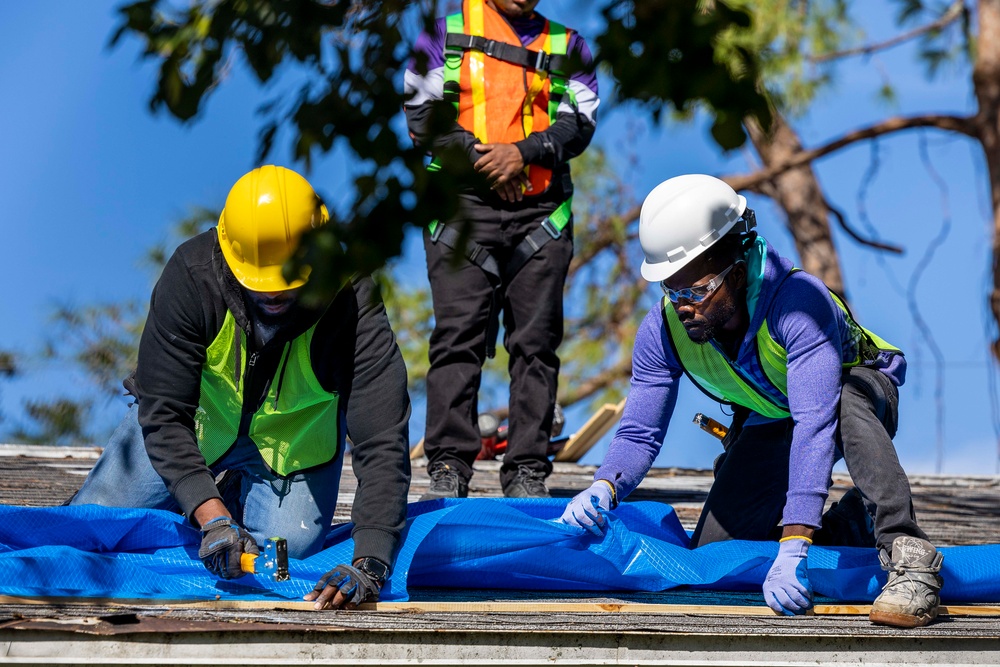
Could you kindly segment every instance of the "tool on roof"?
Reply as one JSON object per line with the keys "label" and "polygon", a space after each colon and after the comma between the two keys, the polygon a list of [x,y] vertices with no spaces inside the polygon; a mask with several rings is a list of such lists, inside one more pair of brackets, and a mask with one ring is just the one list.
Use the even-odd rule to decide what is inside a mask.
{"label": "tool on roof", "polygon": [[719,439],[720,441],[726,437],[728,430],[723,424],[701,413],[696,413],[693,419],[693,423],[697,424],[701,429]]}
{"label": "tool on roof", "polygon": [[260,555],[245,553],[241,555],[241,566],[244,571],[251,574],[270,574],[274,581],[289,581],[287,542],[285,538],[273,537],[268,539]]}
{"label": "tool on roof", "polygon": [[[485,412],[478,416],[478,427],[481,439],[481,451],[477,456],[477,460],[493,460],[505,454],[508,441],[508,425],[502,423],[496,414]],[[554,456],[564,447],[570,437],[561,435],[565,422],[564,412],[557,402],[554,406],[553,419],[547,455]]]}

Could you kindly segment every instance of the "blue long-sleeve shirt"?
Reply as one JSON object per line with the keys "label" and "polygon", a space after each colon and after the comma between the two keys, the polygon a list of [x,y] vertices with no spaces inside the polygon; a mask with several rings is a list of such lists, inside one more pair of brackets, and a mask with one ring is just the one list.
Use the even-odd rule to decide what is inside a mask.
{"label": "blue long-sleeve shirt", "polygon": [[[787,406],[795,423],[789,463],[789,484],[783,516],[784,523],[819,527],[835,455],[835,444],[840,396],[842,363],[855,359],[857,352],[857,332],[852,330],[843,312],[833,301],[826,286],[817,278],[799,270],[790,274],[792,262],[778,255],[761,237],[748,254],[749,281],[748,302],[751,323],[735,360],[778,403]],[[633,376],[621,423],[596,477],[614,484],[618,498],[623,499],[638,486],[660,451],[676,402],[678,382],[684,371],[672,348],[660,304],[648,313],[637,332],[633,354]],[[758,360],[756,333],[765,317],[772,336],[788,353],[787,397],[769,383]],[[899,387],[905,379],[906,362],[902,354],[882,353],[874,365]],[[752,412],[746,424],[751,425],[772,420]]]}

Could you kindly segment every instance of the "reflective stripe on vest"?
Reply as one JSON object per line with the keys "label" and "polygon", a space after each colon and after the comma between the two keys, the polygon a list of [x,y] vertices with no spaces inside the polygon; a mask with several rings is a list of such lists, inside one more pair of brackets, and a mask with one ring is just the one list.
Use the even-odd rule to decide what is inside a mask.
{"label": "reflective stripe on vest", "polygon": [[[284,476],[332,461],[340,445],[339,420],[339,393],[324,391],[312,369],[310,347],[316,325],[287,344],[263,405],[251,418],[248,434],[258,448],[265,463],[278,474]],[[246,368],[236,369],[237,359],[247,359],[245,333],[237,326],[232,313],[227,312],[221,331],[208,347],[201,377],[201,395],[196,415],[196,431],[200,450],[210,466],[227,453],[238,437],[243,407],[243,383],[235,379],[246,374]]]}
{"label": "reflective stripe on vest", "polygon": [[[444,98],[455,106],[458,124],[476,136],[481,143],[515,143],[532,133],[545,130],[555,121],[561,99],[567,94],[568,86],[564,73],[537,69],[513,64],[473,46],[449,46],[446,41],[444,52]],[[560,24],[547,20],[540,34],[526,47],[504,17],[482,0],[463,0],[463,12],[450,15],[445,20],[448,35],[469,36],[520,50],[524,49],[552,56],[566,56],[569,39],[568,30]],[[526,165],[525,170],[532,187],[524,196],[541,195],[551,184],[552,170],[539,165]],[[441,167],[435,160],[430,168],[435,171]]]}
{"label": "reflective stripe on vest", "polygon": [[[741,405],[767,417],[786,418],[790,416],[787,406],[787,351],[771,336],[765,317],[755,335],[759,364],[768,380],[785,398],[784,405],[780,405],[756,383],[750,374],[745,372],[712,344],[699,344],[691,341],[668,299],[663,297],[663,315],[667,325],[668,336],[677,357],[692,382],[711,398],[720,402]],[[858,348],[852,360],[842,363],[843,368],[874,362],[880,352],[903,353],[899,349],[858,324],[842,299],[831,290],[830,295],[843,312]]]}

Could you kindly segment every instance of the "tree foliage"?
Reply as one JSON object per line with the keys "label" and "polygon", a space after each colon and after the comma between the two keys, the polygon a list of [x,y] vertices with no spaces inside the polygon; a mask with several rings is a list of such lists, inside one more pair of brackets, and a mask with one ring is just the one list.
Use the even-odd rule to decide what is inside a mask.
{"label": "tree foliage", "polygon": [[[441,155],[446,169],[430,179],[424,169],[425,156],[403,132],[396,131],[403,103],[402,77],[417,30],[429,26],[438,12],[437,2],[394,0],[196,0],[180,11],[168,0],[140,0],[121,7],[121,24],[111,40],[115,45],[127,36],[139,38],[145,45],[143,56],[159,63],[158,80],[149,104],[153,111],[164,110],[182,121],[195,120],[234,62],[244,63],[262,85],[290,71],[303,81],[293,96],[278,96],[261,107],[258,163],[270,153],[280,127],[290,130],[293,159],[309,163],[314,156],[341,146],[354,166],[353,201],[319,232],[297,260],[326,270],[309,281],[312,287],[339,284],[354,272],[371,273],[400,252],[405,225],[423,227],[433,220],[450,218],[456,207],[456,194],[472,171],[465,154]],[[691,0],[603,0],[599,7],[607,25],[597,39],[601,59],[613,77],[618,98],[643,102],[656,117],[665,104],[681,109],[690,103],[702,103],[714,114],[713,135],[724,149],[736,148],[745,141],[741,120],[750,115],[766,126],[770,114],[764,97],[756,88],[758,65],[754,53],[737,46],[726,61],[715,56],[720,36],[728,30],[748,28],[751,14],[726,3]],[[442,103],[431,128],[441,132],[453,122],[453,109]],[[338,256],[343,246],[351,249],[345,257]]]}
{"label": "tree foliage", "polygon": [[[886,231],[867,221],[862,202],[867,183],[878,173],[878,141],[921,128],[977,141],[985,158],[994,216],[993,287],[989,299],[995,331],[1000,318],[1000,91],[1000,0],[952,1],[947,4],[908,0],[896,0],[899,32],[879,42],[871,42],[849,11],[858,5],[838,0],[805,1],[801,0],[739,0],[740,6],[752,5],[759,10],[754,30],[731,34],[731,40],[761,54],[763,83],[776,108],[771,129],[757,128],[751,118],[746,123],[761,166],[749,173],[724,177],[736,189],[750,189],[772,198],[784,210],[800,256],[800,265],[843,293],[843,280],[828,218],[833,217],[854,240],[881,251],[902,251],[893,245],[863,236],[851,224],[844,208],[829,200],[813,167],[817,160],[863,142],[872,144],[872,163],[862,178],[857,218],[863,219],[873,235]],[[838,66],[850,58],[865,57],[911,42],[918,42],[918,58],[932,78],[946,65],[967,61],[972,63],[970,92],[978,102],[978,110],[967,116],[929,112],[892,115],[863,128],[849,128],[814,147],[806,147],[794,125],[796,118],[809,110],[825,87],[835,85]],[[926,244],[921,261],[908,283],[905,296],[914,324],[935,360],[937,416],[938,469],[942,464],[944,443],[943,356],[922,315],[916,292],[920,277],[941,241],[940,235]],[[921,158],[930,179],[942,189],[943,183],[926,154],[926,140],[920,136]],[[894,100],[892,72],[887,72],[877,93],[883,100]],[[994,340],[991,352],[1000,360],[1000,341]],[[941,225],[942,235],[951,227],[947,212]]]}
{"label": "tree foliage", "polygon": [[9,437],[16,442],[27,444],[62,445],[83,445],[92,443],[92,438],[89,434],[89,413],[93,405],[93,401],[60,398],[52,400],[29,400],[24,403],[24,414],[30,426],[19,425],[12,429]]}
{"label": "tree foliage", "polygon": [[[9,438],[29,444],[73,444],[92,443],[105,435],[94,431],[90,415],[97,405],[123,395],[122,381],[135,369],[140,335],[145,323],[147,307],[145,300],[88,304],[62,303],[50,315],[49,332],[41,350],[34,352],[40,362],[56,365],[70,373],[82,375],[86,385],[95,392],[83,399],[62,395],[23,401],[22,414],[9,430]],[[144,261],[155,281],[175,248],[185,240],[212,227],[219,218],[219,210],[194,206],[186,216],[175,222],[168,237],[148,250]],[[20,374],[25,355],[16,356],[12,353],[0,351],[0,378]]]}

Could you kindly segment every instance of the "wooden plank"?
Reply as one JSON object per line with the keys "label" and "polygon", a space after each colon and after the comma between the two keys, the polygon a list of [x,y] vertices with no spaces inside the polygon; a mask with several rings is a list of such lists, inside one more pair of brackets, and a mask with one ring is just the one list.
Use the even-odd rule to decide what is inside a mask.
{"label": "wooden plank", "polygon": [[563,448],[555,456],[555,462],[576,462],[600,440],[620,419],[625,406],[625,398],[617,404],[605,404],[585,423],[583,427],[573,434]]}
{"label": "wooden plank", "polygon": [[104,449],[100,447],[85,447],[33,445],[0,444],[0,457],[24,457],[44,459],[79,459],[96,461]]}
{"label": "wooden plank", "polygon": [[[415,613],[565,613],[603,613],[744,616],[779,616],[766,606],[752,606],[688,604],[505,601],[487,602],[414,601],[410,602],[383,602],[362,604],[358,609],[364,611]],[[67,606],[146,607],[216,610],[286,609],[304,611],[313,609],[313,602],[282,599],[245,601],[239,600],[176,600],[0,596],[0,604]],[[942,605],[939,615],[956,616],[1000,616],[1000,605]],[[868,615],[872,605],[858,604],[818,604],[811,611],[811,615]]]}
{"label": "wooden plank", "polygon": [[[565,445],[556,455],[554,459],[557,462],[576,462],[600,440],[617,422],[620,418],[624,408],[625,398],[617,404],[605,404],[594,413],[583,426],[569,438]],[[424,439],[422,438],[410,451],[410,461],[414,460],[424,456]]]}
{"label": "wooden plank", "polygon": [[410,450],[410,461],[414,460],[424,456],[424,438],[421,438],[419,442]]}

